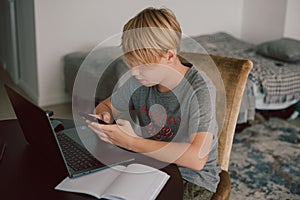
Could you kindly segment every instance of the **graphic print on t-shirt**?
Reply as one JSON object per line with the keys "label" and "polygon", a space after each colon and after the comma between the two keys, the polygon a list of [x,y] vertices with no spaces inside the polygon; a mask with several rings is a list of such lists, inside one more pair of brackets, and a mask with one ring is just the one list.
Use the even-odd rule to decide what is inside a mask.
{"label": "graphic print on t-shirt", "polygon": [[[178,101],[175,95],[171,92],[166,95],[159,94],[159,96],[153,97],[156,99],[144,98],[139,98],[139,102],[135,102],[135,105],[131,104],[133,109],[137,112],[137,116],[139,116],[139,121],[142,127],[143,127],[142,132],[144,137],[149,138],[156,140],[163,141],[171,141],[176,135],[181,122],[181,115],[180,106]],[[138,88],[133,95],[134,96],[141,92]]]}

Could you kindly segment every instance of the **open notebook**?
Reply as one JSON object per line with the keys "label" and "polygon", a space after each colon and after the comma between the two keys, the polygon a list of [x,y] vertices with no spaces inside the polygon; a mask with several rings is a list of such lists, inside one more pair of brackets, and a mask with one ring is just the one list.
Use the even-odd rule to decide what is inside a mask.
{"label": "open notebook", "polygon": [[97,198],[114,199],[118,200],[122,199],[131,200],[152,200],[156,198],[159,193],[166,183],[170,176],[166,173],[157,169],[145,165],[139,164],[134,164],[127,165],[127,167],[119,165],[81,177],[73,179],[67,178],[63,180],[60,184],[55,187],[55,189],[64,191],[88,194],[93,196]]}

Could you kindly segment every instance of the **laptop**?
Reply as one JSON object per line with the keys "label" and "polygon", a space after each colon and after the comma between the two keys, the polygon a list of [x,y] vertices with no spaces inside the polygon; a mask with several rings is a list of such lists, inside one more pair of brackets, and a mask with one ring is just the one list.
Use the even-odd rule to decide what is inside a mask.
{"label": "laptop", "polygon": [[[55,162],[56,169],[59,170],[61,167],[64,171],[63,173],[67,175],[71,178],[73,178],[92,173],[111,166],[121,164],[125,164],[134,160],[134,154],[131,152],[127,152],[118,147],[100,140],[87,126],[75,127],[55,132],[54,128],[52,125],[53,119],[51,119],[47,112],[37,106],[10,87],[4,84],[5,88],[10,100],[26,141],[37,151],[41,153],[43,157],[51,162]],[[97,143],[94,146],[96,153],[91,153],[91,149],[86,149],[86,144],[81,141],[82,138],[78,134],[79,127],[81,134],[89,136],[88,140],[92,140],[92,143]],[[97,154],[97,158],[93,155]]]}

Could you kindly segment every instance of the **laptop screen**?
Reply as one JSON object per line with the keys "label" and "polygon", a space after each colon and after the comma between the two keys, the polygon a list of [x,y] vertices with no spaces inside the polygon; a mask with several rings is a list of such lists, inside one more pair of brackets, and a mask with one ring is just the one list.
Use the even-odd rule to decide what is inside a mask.
{"label": "laptop screen", "polygon": [[49,161],[49,164],[54,165],[56,170],[61,172],[65,175],[68,173],[65,167],[64,162],[62,158],[55,138],[53,135],[53,129],[50,123],[50,120],[45,111],[38,107],[11,88],[9,86],[5,85],[6,90],[17,118],[20,126],[23,132],[23,134],[26,140],[34,150],[36,152],[41,154],[45,159]]}

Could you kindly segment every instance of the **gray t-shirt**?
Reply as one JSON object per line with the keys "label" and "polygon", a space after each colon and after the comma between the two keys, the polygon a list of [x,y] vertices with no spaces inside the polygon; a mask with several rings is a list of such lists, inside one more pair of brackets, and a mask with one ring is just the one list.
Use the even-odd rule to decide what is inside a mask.
{"label": "gray t-shirt", "polygon": [[183,79],[176,88],[169,92],[165,93],[160,93],[155,86],[151,87],[145,87],[133,77],[130,78],[115,91],[111,98],[112,104],[117,110],[126,112],[133,118],[132,123],[137,134],[145,138],[162,141],[175,142],[189,142],[189,136],[197,132],[208,132],[213,134],[213,142],[208,159],[203,169],[199,171],[180,166],[179,169],[184,179],[209,190],[215,193],[219,178],[220,168],[218,164],[218,130],[216,120],[216,116],[215,103],[216,93],[214,85],[204,72],[189,63],[184,64],[190,68]]}

